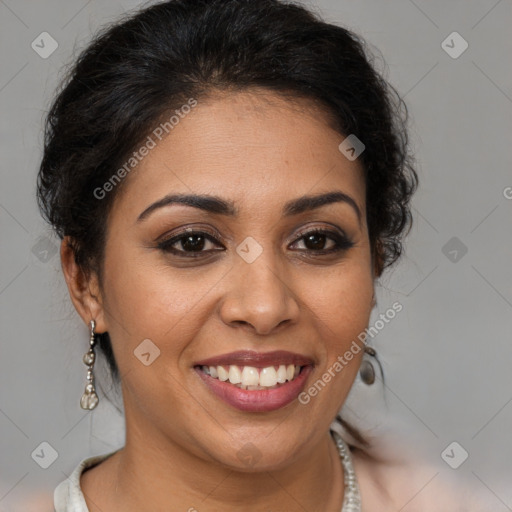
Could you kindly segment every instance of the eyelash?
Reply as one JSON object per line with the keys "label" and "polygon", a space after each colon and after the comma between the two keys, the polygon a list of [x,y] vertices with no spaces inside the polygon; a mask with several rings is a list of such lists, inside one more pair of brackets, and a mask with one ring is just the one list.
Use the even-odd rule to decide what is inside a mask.
{"label": "eyelash", "polygon": [[[301,232],[293,243],[295,243],[305,238],[309,235],[316,234],[324,235],[335,242],[335,246],[330,249],[310,250],[306,249],[301,251],[318,256],[326,255],[347,250],[354,246],[354,243],[346,237],[334,231],[318,228],[314,228],[309,230]],[[217,242],[214,235],[204,231],[185,231],[169,239],[161,241],[157,247],[164,252],[173,254],[187,258],[196,258],[201,257],[206,253],[221,252],[217,250],[209,251],[187,251],[175,249],[171,247],[180,241],[192,236],[200,235],[213,243]]]}

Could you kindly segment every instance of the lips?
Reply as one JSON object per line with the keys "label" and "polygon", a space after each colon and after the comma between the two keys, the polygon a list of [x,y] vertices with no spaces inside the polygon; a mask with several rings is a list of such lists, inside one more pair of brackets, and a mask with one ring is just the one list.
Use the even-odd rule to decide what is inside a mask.
{"label": "lips", "polygon": [[252,351],[238,351],[199,361],[194,365],[194,369],[209,390],[220,399],[235,408],[247,412],[266,412],[276,410],[289,404],[298,396],[305,386],[306,380],[313,368],[314,364],[312,359],[306,356],[286,351],[278,351],[263,353]]}
{"label": "lips", "polygon": [[276,351],[263,353],[252,351],[238,351],[218,356],[196,362],[193,366],[228,366],[232,365],[245,366],[252,366],[258,368],[262,368],[270,366],[288,365],[292,364],[298,366],[304,366],[313,365],[313,360],[306,356],[286,351]]}

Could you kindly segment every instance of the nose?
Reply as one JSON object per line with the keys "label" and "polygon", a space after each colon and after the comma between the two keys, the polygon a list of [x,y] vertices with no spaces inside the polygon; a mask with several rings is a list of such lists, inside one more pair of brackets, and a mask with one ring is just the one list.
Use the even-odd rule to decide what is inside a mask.
{"label": "nose", "polygon": [[272,258],[263,256],[266,252],[265,250],[258,259],[251,263],[240,260],[236,263],[228,278],[230,283],[220,309],[221,318],[225,324],[231,326],[244,325],[258,335],[267,335],[286,324],[291,324],[297,321],[300,309],[292,284],[283,271],[277,268]]}

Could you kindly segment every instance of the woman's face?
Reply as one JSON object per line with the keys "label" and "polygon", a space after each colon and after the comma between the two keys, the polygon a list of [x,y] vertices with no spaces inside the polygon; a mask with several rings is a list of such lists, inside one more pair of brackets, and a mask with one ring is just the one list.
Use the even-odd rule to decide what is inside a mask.
{"label": "woman's face", "polygon": [[[247,455],[258,469],[284,468],[297,454],[322,438],[347,395],[360,365],[362,349],[342,365],[339,361],[368,324],[372,305],[373,275],[366,221],[365,186],[361,164],[346,158],[337,148],[344,137],[329,127],[323,115],[304,100],[292,103],[273,94],[259,95],[253,91],[215,97],[197,104],[162,141],[158,142],[127,177],[108,219],[101,312],[97,316],[97,332],[109,331],[121,375],[128,437],[161,449],[167,443],[179,451],[248,471]],[[163,200],[170,195],[198,195],[197,207]],[[339,193],[335,202],[304,201],[305,197]],[[240,389],[237,376],[250,385],[266,384],[264,389]],[[204,364],[215,367],[211,376],[200,370]],[[321,377],[315,393],[304,395]],[[304,367],[294,380],[295,366]],[[278,387],[268,389],[279,378]]]}

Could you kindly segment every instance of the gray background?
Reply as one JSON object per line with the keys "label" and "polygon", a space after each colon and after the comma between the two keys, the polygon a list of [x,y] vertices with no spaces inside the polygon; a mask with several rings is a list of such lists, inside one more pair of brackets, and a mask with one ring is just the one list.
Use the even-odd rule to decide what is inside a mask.
{"label": "gray background", "polygon": [[[411,138],[418,162],[420,188],[413,201],[414,225],[401,263],[383,278],[377,292],[378,304],[370,324],[397,299],[405,307],[373,340],[386,374],[386,385],[367,387],[357,380],[343,412],[374,437],[380,449],[417,465],[421,459],[430,468],[417,492],[427,492],[437,478],[447,481],[456,474],[495,512],[512,510],[512,372],[511,314],[512,302],[512,187],[511,154],[512,102],[511,39],[512,4],[510,0],[451,1],[391,0],[320,0],[308,3],[328,20],[351,28],[380,50],[386,63],[385,74],[405,98],[411,113]],[[84,457],[113,450],[124,442],[122,415],[104,399],[92,414],[79,409],[86,373],[81,357],[87,348],[88,332],[70,303],[60,268],[57,242],[39,216],[35,201],[35,178],[41,154],[42,120],[64,66],[100,26],[139,4],[135,1],[77,0],[59,1],[0,0],[1,76],[0,82],[2,171],[0,199],[1,251],[0,300],[1,314],[0,403],[0,512],[52,510],[52,491]],[[470,45],[457,59],[450,56],[440,44],[456,30]],[[46,31],[59,43],[55,52],[43,60],[30,44]],[[462,447],[470,456],[455,470],[440,455],[453,440],[460,444],[451,453],[452,460],[462,457]],[[46,470],[40,466],[52,451],[43,444],[44,457],[37,457],[42,441],[50,444],[59,456]],[[114,396],[99,364],[97,380]],[[411,499],[401,510],[411,510],[415,494],[411,491]],[[461,42],[448,40],[456,52]]]}

